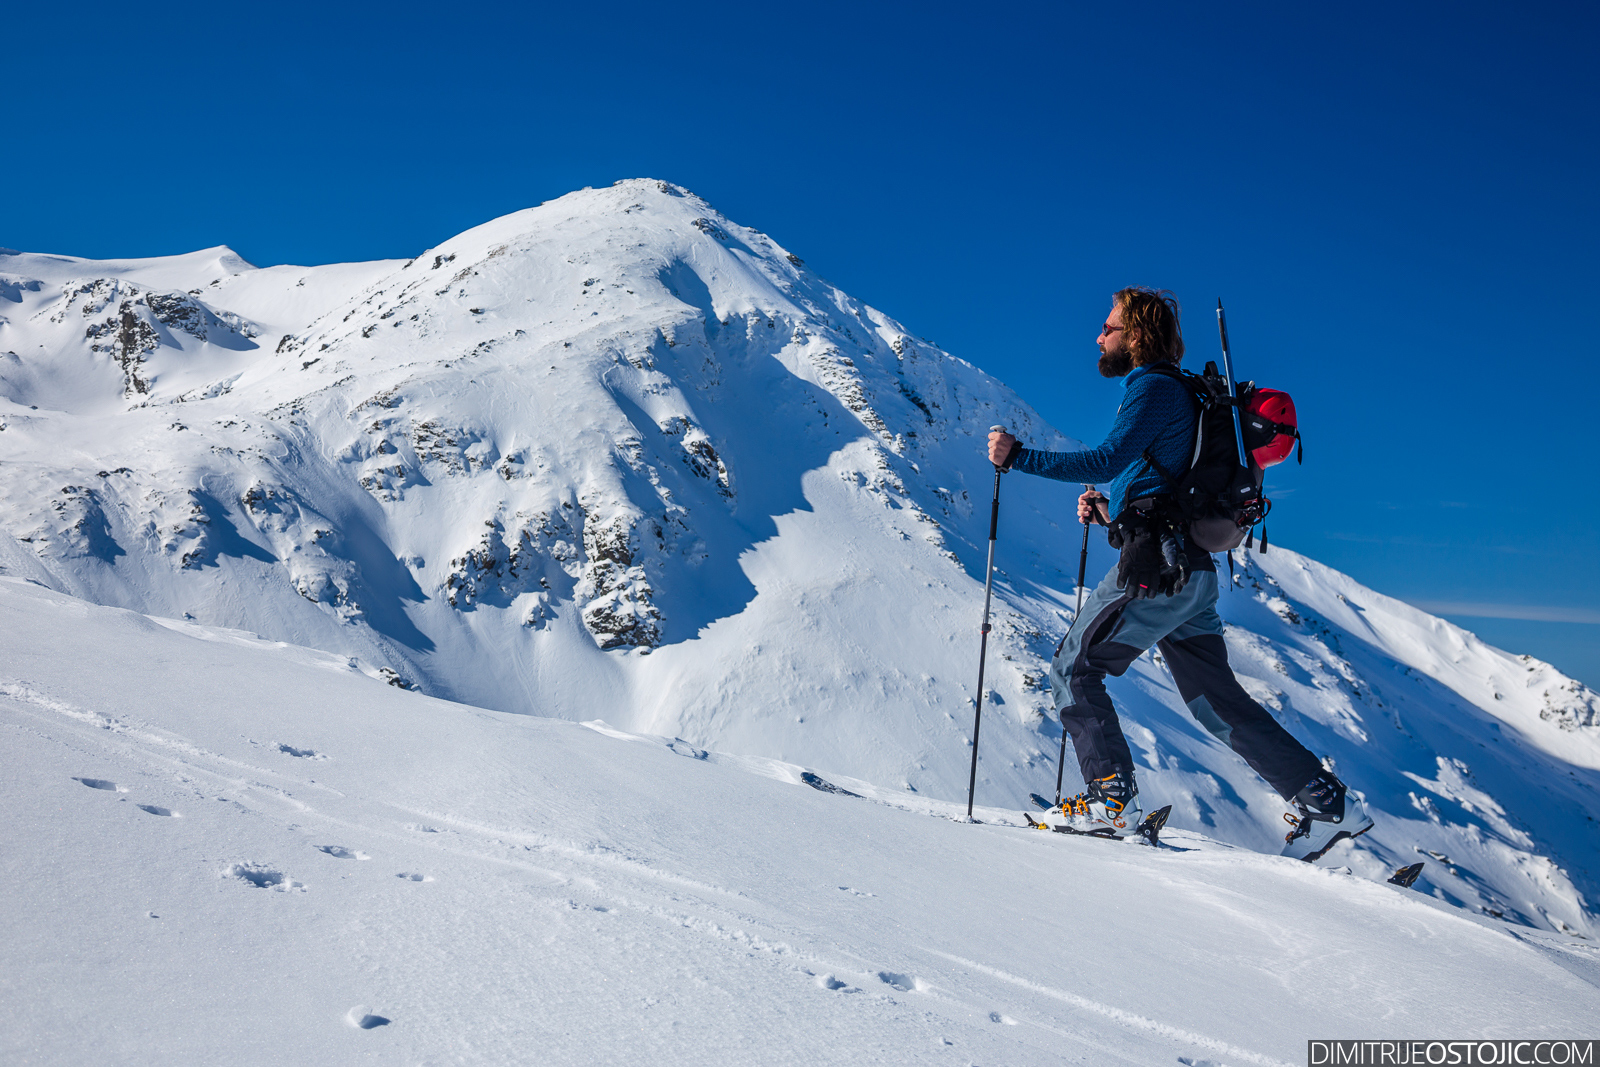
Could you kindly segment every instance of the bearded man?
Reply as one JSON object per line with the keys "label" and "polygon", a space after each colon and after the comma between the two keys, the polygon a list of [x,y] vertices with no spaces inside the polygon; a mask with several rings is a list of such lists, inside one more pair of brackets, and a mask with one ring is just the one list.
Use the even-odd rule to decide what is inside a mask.
{"label": "bearded man", "polygon": [[1077,757],[1087,791],[1062,802],[1048,820],[1086,833],[1133,830],[1143,818],[1130,749],[1104,683],[1107,674],[1119,676],[1150,646],[1158,646],[1189,710],[1202,725],[1233,750],[1297,810],[1284,816],[1292,827],[1282,853],[1312,862],[1339,840],[1361,834],[1373,825],[1360,799],[1242,689],[1229,666],[1217,604],[1218,579],[1214,560],[1182,534],[1181,523],[1158,520],[1174,511],[1162,472],[1188,470],[1199,415],[1191,393],[1175,374],[1184,353],[1177,299],[1169,291],[1135,287],[1118,291],[1098,339],[1100,374],[1124,380],[1124,398],[1110,433],[1100,447],[1073,452],[1049,452],[1023,447],[1010,433],[992,432],[988,454],[995,466],[1069,482],[1109,484],[1110,498],[1092,490],[1079,497],[1079,521],[1101,523],[1121,545],[1121,560],[1088,597],[1056,651],[1049,674],[1056,710]]}

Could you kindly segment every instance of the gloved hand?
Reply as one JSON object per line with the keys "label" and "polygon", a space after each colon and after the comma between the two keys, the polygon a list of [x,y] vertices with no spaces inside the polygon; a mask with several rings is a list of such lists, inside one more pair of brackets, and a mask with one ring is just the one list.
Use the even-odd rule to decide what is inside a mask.
{"label": "gloved hand", "polygon": [[1117,572],[1117,587],[1124,590],[1135,600],[1175,595],[1185,587],[1189,576],[1188,562],[1179,536],[1171,530],[1160,530],[1142,525],[1126,530]]}
{"label": "gloved hand", "polygon": [[1144,526],[1125,531],[1117,573],[1117,587],[1124,590],[1134,599],[1152,598],[1163,593],[1160,587],[1163,562],[1160,541],[1154,532]]}

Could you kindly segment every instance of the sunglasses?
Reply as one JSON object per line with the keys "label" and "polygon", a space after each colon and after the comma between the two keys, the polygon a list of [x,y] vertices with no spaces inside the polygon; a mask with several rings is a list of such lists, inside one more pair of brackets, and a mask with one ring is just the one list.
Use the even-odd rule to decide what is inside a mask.
{"label": "sunglasses", "polygon": [[1114,326],[1106,322],[1102,327],[1101,335],[1108,335],[1114,332],[1120,331],[1126,328],[1123,326]]}

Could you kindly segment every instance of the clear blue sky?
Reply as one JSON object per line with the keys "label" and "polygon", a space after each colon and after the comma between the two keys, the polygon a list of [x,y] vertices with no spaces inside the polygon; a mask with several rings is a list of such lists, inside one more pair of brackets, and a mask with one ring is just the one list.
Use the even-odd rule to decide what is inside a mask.
{"label": "clear blue sky", "polygon": [[1186,303],[1193,364],[1216,354],[1211,306],[1225,298],[1240,372],[1295,394],[1308,444],[1306,466],[1277,468],[1273,537],[1390,594],[1435,607],[1506,648],[1532,652],[1600,686],[1600,372],[1596,368],[1600,111],[1592,49],[1600,19],[1593,4],[1117,5],[628,3],[606,4],[37,4],[8,8],[0,246],[94,257],[153,256],[226,243],[259,265],[409,256],[467,227],[582,186],[647,175],[686,184],[738,221],[769,232],[835,283],[1008,382],[1062,429],[1093,440],[1108,427],[1119,388],[1095,376],[1093,340],[1113,290],[1131,282],[1172,287]]}

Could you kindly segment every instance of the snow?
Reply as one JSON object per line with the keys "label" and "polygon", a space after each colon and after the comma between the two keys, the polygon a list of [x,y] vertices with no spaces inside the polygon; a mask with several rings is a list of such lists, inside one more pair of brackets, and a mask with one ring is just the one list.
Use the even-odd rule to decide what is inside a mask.
{"label": "snow", "polygon": [[[2,862],[23,897],[7,981],[27,983],[14,1033],[41,1063],[112,1048],[111,1058],[245,1058],[217,1014],[250,1019],[257,1058],[506,1059],[536,1034],[550,1062],[581,1062],[585,1050],[690,1063],[792,1058],[1031,1062],[1083,1055],[1137,1062],[1295,1060],[1306,1036],[1436,1033],[1438,1003],[1460,1003],[1466,1033],[1507,1032],[1592,1011],[1600,699],[1547,664],[1510,654],[1284,548],[1246,556],[1220,606],[1242,684],[1365,796],[1378,826],[1312,868],[1279,860],[1285,804],[1189,716],[1155,654],[1110,684],[1134,748],[1145,808],[1172,803],[1172,851],[1029,835],[1016,808],[1029,791],[1052,792],[1059,737],[1043,675],[1076,600],[1075,487],[1014,474],[1004,479],[978,790],[982,826],[963,826],[991,473],[982,439],[996,422],[1041,448],[1075,447],[1002,384],[837,289],[773,241],[670,183],[640,180],[577,193],[476,227],[408,261],[255,269],[225,247],[149,261],[0,252],[0,587],[8,616],[0,683],[8,806],[29,829]],[[1158,965],[1173,955],[1223,977],[1197,991]],[[869,799],[825,795],[798,784],[805,768]],[[1414,891],[1384,885],[1391,870],[1427,861]],[[60,958],[63,924],[102,949]],[[1360,996],[1324,1004],[1328,980]],[[1112,562],[1096,537],[1090,574]]]}
{"label": "snow", "polygon": [[1296,1063],[1309,1036],[1576,1035],[1600,1012],[1600,953],[1592,943],[1472,915],[1415,892],[1174,831],[1165,850],[1038,833],[1002,808],[980,808],[980,825],[962,824],[963,806],[844,780],[870,797],[856,800],[805,788],[795,764],[711,753],[678,739],[452,704],[382,684],[329,653],[89,604],[9,577],[0,581],[0,633],[9,652],[0,694],[8,846],[0,855],[9,904],[0,914],[0,1055],[6,1062],[405,1063]]}

